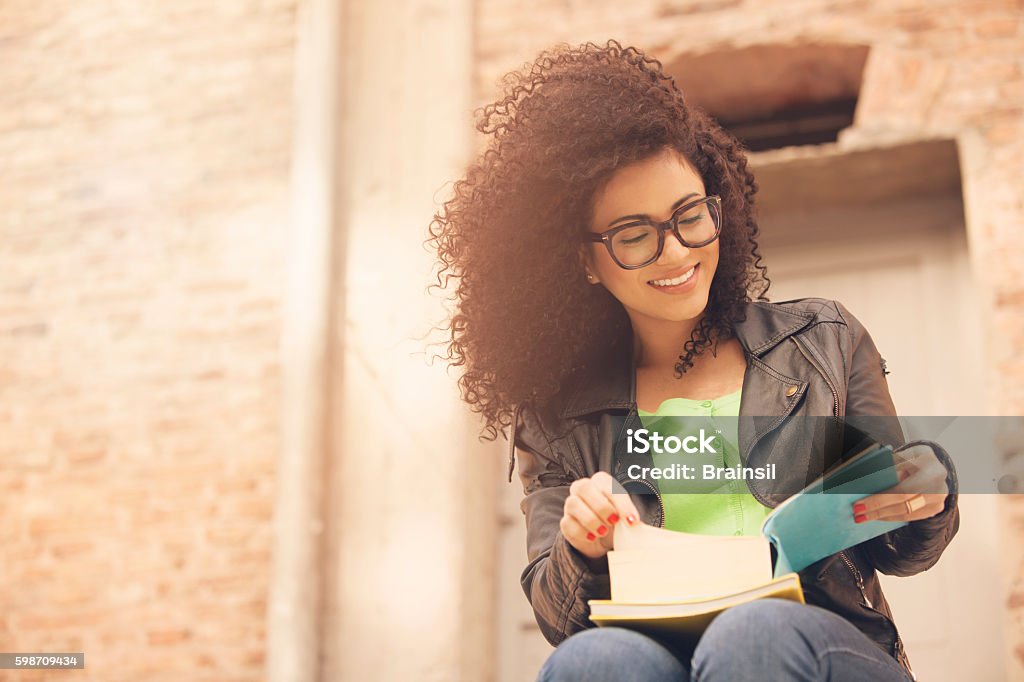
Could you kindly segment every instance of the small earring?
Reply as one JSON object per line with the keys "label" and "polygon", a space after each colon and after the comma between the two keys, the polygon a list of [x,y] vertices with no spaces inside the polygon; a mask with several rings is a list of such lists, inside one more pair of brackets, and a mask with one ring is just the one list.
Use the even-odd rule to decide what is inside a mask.
{"label": "small earring", "polygon": [[587,276],[588,281],[593,282],[595,281],[594,275],[588,273]]}

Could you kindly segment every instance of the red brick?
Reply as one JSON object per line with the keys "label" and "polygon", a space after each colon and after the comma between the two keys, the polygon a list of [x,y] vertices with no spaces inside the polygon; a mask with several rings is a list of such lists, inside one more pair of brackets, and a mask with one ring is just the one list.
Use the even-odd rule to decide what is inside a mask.
{"label": "red brick", "polygon": [[986,20],[976,25],[975,30],[976,35],[982,39],[992,39],[1012,37],[1019,33],[1021,25],[1021,21],[1013,17],[1005,17]]}
{"label": "red brick", "polygon": [[147,632],[147,642],[152,645],[172,645],[184,642],[192,637],[191,631],[187,629],[179,628],[177,629],[171,629],[151,631]]}

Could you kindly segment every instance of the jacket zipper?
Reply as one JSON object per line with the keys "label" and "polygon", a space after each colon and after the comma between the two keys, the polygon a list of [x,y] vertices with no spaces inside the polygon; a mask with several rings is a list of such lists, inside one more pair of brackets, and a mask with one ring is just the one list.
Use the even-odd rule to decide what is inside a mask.
{"label": "jacket zipper", "polygon": [[[659,527],[665,528],[665,509],[662,496],[657,486],[644,479],[636,478],[638,479],[629,479],[629,483],[641,483],[650,489],[657,497],[660,515]],[[627,422],[634,417],[640,419],[634,403],[634,405],[627,416]],[[620,464],[616,463],[616,478],[622,485],[623,481],[617,477],[621,473]],[[652,465],[653,463],[653,455],[652,457]]]}
{"label": "jacket zipper", "polygon": [[[899,660],[904,658],[902,641],[897,627],[894,621],[875,609],[872,603],[866,594],[866,590],[862,575],[847,555],[846,550],[842,550],[840,554],[841,559],[850,571],[855,579],[856,583],[866,606],[885,618],[889,622],[893,628],[895,636],[894,643],[894,648]],[[907,668],[910,672],[912,678],[916,680],[916,675],[911,668],[908,661],[899,661],[905,663]]]}
{"label": "jacket zipper", "polygon": [[839,553],[841,558],[853,575],[857,585],[865,604],[869,608],[874,609],[873,604],[867,596],[865,586],[860,572],[848,557],[845,550],[844,550]]}
{"label": "jacket zipper", "polygon": [[665,526],[665,513],[662,495],[655,485],[645,479],[641,479],[631,479],[631,482],[641,483],[648,487],[657,496],[659,507],[660,516],[659,527],[664,528]]}

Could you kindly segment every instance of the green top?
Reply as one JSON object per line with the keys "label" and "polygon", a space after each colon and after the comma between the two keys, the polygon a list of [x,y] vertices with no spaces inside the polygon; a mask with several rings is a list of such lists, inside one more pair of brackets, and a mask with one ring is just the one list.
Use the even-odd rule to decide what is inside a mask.
{"label": "green top", "polygon": [[[712,400],[673,398],[665,400],[654,413],[638,410],[645,428],[658,431],[662,436],[697,434],[702,426],[707,434],[716,434],[713,443],[716,453],[696,454],[653,454],[654,466],[663,467],[685,463],[695,466],[695,480],[658,480],[665,513],[665,528],[676,531],[709,535],[759,535],[762,521],[772,511],[752,497],[744,480],[702,480],[702,464],[713,464],[719,467],[735,467],[740,465],[737,428],[741,390]],[[681,423],[672,424],[672,417],[682,417]],[[729,417],[719,421],[715,417]]]}

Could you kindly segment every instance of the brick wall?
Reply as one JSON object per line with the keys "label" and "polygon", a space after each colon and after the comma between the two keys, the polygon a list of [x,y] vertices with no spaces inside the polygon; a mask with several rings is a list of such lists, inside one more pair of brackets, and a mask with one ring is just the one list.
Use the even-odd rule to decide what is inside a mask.
{"label": "brick wall", "polygon": [[[262,675],[274,465],[278,442],[280,309],[288,177],[294,14],[293,0],[132,3],[10,0],[0,12],[0,651],[86,651],[88,669],[75,680],[252,680]],[[66,673],[0,673],[0,679],[66,679]]]}

